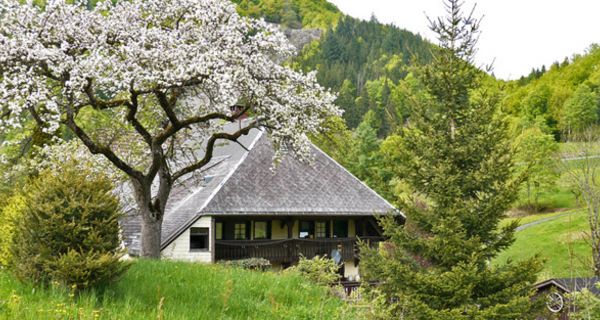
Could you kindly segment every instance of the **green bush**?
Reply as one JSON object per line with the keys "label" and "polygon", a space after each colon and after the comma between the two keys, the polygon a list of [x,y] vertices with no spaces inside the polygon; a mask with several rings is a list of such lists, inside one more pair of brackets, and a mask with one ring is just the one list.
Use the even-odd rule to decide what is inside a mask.
{"label": "green bush", "polygon": [[11,248],[13,260],[11,265],[16,277],[22,281],[30,281],[37,284],[57,283],[73,288],[80,289],[106,283],[119,277],[127,268],[127,264],[120,261],[124,253],[120,246],[118,219],[121,213],[118,199],[112,194],[113,186],[109,179],[82,168],[75,163],[67,163],[57,172],[48,170],[41,172],[38,178],[30,182],[24,189],[22,196],[25,203],[15,223],[15,233]]}
{"label": "green bush", "polygon": [[248,270],[266,271],[272,266],[269,260],[262,258],[248,258],[250,259],[233,260],[229,261],[225,261],[223,264],[227,266],[236,267]]}
{"label": "green bush", "polygon": [[14,221],[23,209],[25,204],[23,197],[18,194],[9,198],[3,208],[0,208],[0,266],[7,266],[11,259],[11,254],[10,247],[13,240],[14,230]]}
{"label": "green bush", "polygon": [[321,257],[317,256],[312,259],[308,259],[304,257],[301,257],[297,265],[291,268],[292,271],[297,271],[305,278],[315,283],[323,285],[331,285],[340,280],[340,275],[337,273],[339,268],[332,259],[330,259],[325,256]]}
{"label": "green bush", "polygon": [[[573,311],[569,313],[569,319],[576,320],[600,319],[600,298],[594,294],[588,289],[584,288],[583,290],[569,294],[567,296],[569,310]],[[598,287],[600,283],[594,284]]]}

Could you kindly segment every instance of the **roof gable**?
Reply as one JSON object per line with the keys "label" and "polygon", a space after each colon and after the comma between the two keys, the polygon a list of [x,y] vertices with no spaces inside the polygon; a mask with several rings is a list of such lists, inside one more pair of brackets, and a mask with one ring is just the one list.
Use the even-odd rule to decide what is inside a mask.
{"label": "roof gable", "polygon": [[596,284],[600,282],[600,277],[591,277],[589,278],[562,278],[550,279],[535,285],[537,291],[542,290],[552,286],[556,287],[562,291],[569,293],[580,291],[584,288],[589,290],[592,293],[600,296],[600,290]]}

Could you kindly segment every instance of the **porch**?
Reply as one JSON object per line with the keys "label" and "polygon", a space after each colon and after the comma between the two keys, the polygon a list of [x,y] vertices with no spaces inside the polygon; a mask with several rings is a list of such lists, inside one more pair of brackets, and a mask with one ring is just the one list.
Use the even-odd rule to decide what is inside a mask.
{"label": "porch", "polygon": [[312,239],[302,239],[298,238],[270,240],[215,240],[215,260],[234,260],[252,258],[263,258],[275,263],[283,263],[285,264],[297,262],[301,256],[308,258],[325,255],[331,256],[333,250],[341,249],[341,255],[342,261],[349,261],[358,258],[358,248],[357,244],[359,239],[367,243],[373,247],[385,239],[379,236],[365,236],[361,237],[334,238]]}

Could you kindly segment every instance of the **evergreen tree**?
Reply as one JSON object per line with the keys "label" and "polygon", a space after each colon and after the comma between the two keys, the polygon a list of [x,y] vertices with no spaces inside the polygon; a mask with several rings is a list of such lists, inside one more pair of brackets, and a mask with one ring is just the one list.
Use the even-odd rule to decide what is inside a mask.
{"label": "evergreen tree", "polygon": [[531,286],[540,268],[539,263],[534,259],[516,264],[508,263],[497,267],[490,265],[490,260],[514,242],[515,223],[500,228],[499,223],[516,196],[519,184],[513,177],[513,165],[505,121],[497,113],[496,98],[479,89],[482,73],[472,66],[478,32],[478,21],[470,15],[462,16],[460,0],[445,0],[449,16],[431,21],[431,28],[439,35],[440,47],[434,53],[433,63],[423,68],[421,80],[432,99],[429,105],[412,105],[410,109],[410,124],[397,140],[400,156],[395,169],[397,176],[403,179],[413,193],[409,200],[401,202],[400,207],[407,217],[406,225],[398,225],[391,216],[380,220],[386,235],[390,237],[390,244],[374,251],[363,247],[361,265],[365,280],[378,280],[382,284],[369,292],[375,297],[377,316],[416,319],[510,319],[529,318],[532,311]]}
{"label": "evergreen tree", "polygon": [[355,105],[355,101],[356,89],[352,82],[348,80],[344,80],[337,97],[336,101],[336,105],[340,106],[344,111],[343,117],[347,124],[352,127],[356,127],[360,122],[362,116],[358,111]]}
{"label": "evergreen tree", "polygon": [[47,284],[57,282],[67,287],[81,289],[107,283],[117,278],[125,272],[128,264],[120,261],[124,253],[121,248],[118,219],[122,215],[118,198],[113,194],[114,187],[109,179],[84,168],[75,161],[70,161],[61,166],[57,165],[59,170],[46,169],[34,180],[25,187],[21,198],[22,204],[15,203],[13,216],[16,217],[12,238],[10,261],[13,271],[18,279],[39,284]]}

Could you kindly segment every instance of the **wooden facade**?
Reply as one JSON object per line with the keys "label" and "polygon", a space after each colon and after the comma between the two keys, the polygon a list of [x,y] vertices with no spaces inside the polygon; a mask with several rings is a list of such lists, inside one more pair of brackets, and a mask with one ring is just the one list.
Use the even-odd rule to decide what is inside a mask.
{"label": "wooden facade", "polygon": [[299,260],[301,256],[312,258],[316,256],[331,256],[334,250],[338,250],[343,261],[352,261],[358,258],[358,241],[361,240],[374,245],[383,240],[381,234],[373,217],[293,217],[282,219],[263,217],[228,217],[215,220],[215,229],[214,233],[215,245],[215,260],[234,260],[252,258],[265,258],[273,263],[286,264],[291,264]]}
{"label": "wooden facade", "polygon": [[[273,240],[216,240],[215,257],[216,260],[234,260],[252,258],[264,258],[272,262],[285,264],[297,262],[301,256],[308,258],[312,258],[316,256],[331,256],[332,251],[341,249],[341,254],[343,261],[349,261],[358,258],[358,244],[359,238],[337,238],[335,239],[295,239]],[[359,239],[367,242],[372,245],[376,245],[384,239],[381,237],[370,237]]]}

